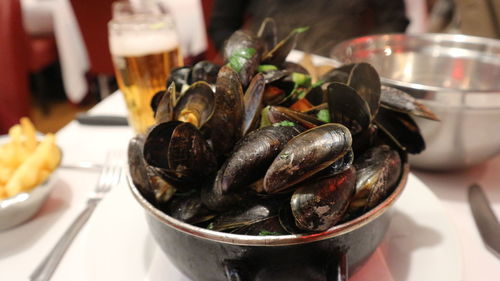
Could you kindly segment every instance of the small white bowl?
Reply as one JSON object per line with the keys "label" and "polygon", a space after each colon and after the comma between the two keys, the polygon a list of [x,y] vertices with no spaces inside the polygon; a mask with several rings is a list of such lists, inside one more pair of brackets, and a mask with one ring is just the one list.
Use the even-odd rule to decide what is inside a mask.
{"label": "small white bowl", "polygon": [[35,215],[43,205],[51,191],[57,178],[56,171],[53,171],[46,181],[36,187],[29,192],[24,192],[0,201],[0,231],[16,226],[26,221]]}

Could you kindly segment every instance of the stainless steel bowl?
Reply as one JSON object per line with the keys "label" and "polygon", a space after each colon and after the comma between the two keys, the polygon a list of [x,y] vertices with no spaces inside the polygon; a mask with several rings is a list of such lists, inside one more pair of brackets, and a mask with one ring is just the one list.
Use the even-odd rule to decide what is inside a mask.
{"label": "stainless steel bowl", "polygon": [[400,34],[381,35],[361,37],[340,43],[332,51],[331,56],[342,63],[367,62],[371,64],[378,70],[383,84],[397,87],[413,95],[433,110],[440,117],[441,123],[415,118],[423,134],[427,147],[423,153],[410,157],[410,163],[415,167],[432,170],[451,170],[465,168],[482,162],[500,153],[500,41],[498,40],[462,35],[446,34],[422,34],[418,35]]}

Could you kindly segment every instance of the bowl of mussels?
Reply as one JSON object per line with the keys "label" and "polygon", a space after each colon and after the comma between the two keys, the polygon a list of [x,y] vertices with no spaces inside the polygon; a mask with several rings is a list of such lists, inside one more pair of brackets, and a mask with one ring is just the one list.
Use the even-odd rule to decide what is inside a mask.
{"label": "bowl of mussels", "polygon": [[178,269],[193,280],[344,280],[370,257],[385,235],[391,219],[391,208],[405,187],[409,171],[406,153],[419,153],[425,146],[417,128],[411,117],[417,105],[408,110],[399,105],[416,101],[400,91],[384,93],[391,98],[381,97],[380,79],[374,68],[366,63],[344,65],[329,72],[314,82],[305,69],[297,64],[285,60],[304,28],[297,28],[279,42],[274,33],[275,23],[267,19],[258,34],[237,30],[227,41],[224,49],[225,65],[221,66],[205,61],[173,70],[167,82],[167,90],[159,93],[151,100],[156,122],[145,135],[138,135],[131,139],[128,148],[129,186],[138,203],[144,208],[151,233],[158,244]]}

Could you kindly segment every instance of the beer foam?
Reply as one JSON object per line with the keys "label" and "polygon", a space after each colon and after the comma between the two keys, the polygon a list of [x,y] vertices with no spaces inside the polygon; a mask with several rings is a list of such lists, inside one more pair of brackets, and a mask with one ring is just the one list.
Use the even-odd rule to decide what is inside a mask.
{"label": "beer foam", "polygon": [[119,56],[142,56],[150,54],[159,53],[177,48],[179,44],[176,33],[163,30],[161,31],[146,31],[141,33],[113,34],[110,37],[110,51],[112,55]]}

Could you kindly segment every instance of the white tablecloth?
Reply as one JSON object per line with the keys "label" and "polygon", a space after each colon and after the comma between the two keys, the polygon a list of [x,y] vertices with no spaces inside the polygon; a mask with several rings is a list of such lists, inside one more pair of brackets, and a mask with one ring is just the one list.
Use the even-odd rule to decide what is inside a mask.
{"label": "white tablecloth", "polygon": [[[87,193],[92,190],[99,174],[93,171],[60,169],[56,185],[48,201],[36,217],[24,224],[13,229],[0,232],[0,279],[12,281],[25,280],[54,244],[85,204]],[[415,175],[429,187],[437,195],[458,232],[462,249],[463,268],[457,268],[465,281],[496,280],[500,277],[500,261],[485,248],[472,218],[466,198],[467,186],[473,182],[479,182],[484,188],[487,195],[492,203],[496,215],[500,213],[500,155],[490,161],[467,171],[443,174],[412,171]],[[101,163],[108,149],[126,150],[127,143],[132,134],[131,129],[126,127],[109,127],[85,126],[72,122],[57,134],[58,142],[64,152],[64,163],[75,163],[79,161],[90,161]],[[76,239],[61,263],[52,280],[93,280],[89,275],[89,260],[87,248],[89,243],[88,230],[85,226]],[[121,96],[114,94],[105,100],[94,109],[92,113],[125,114],[124,103]],[[99,215],[108,215],[99,211],[107,199],[115,197],[117,190],[130,197],[125,183],[122,179],[121,185],[115,188],[101,204],[87,226],[97,220]],[[127,198],[119,208],[129,208],[128,203],[132,203],[133,199]],[[123,235],[121,233],[107,233],[111,237]],[[110,249],[102,248],[102,254],[109,254]],[[123,222],[127,222],[127,218],[118,218]],[[413,233],[418,238],[420,233]],[[150,245],[156,250],[157,245]],[[138,266],[155,266],[143,264]],[[426,270],[424,267],[417,270]],[[109,272],[101,274],[114,274]],[[138,218],[143,218],[142,213]],[[145,222],[140,223],[145,227]],[[164,257],[158,261],[164,261]],[[437,281],[447,281],[442,279]]]}

